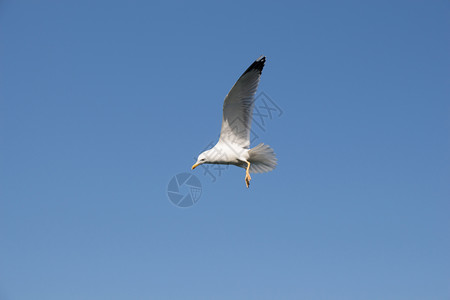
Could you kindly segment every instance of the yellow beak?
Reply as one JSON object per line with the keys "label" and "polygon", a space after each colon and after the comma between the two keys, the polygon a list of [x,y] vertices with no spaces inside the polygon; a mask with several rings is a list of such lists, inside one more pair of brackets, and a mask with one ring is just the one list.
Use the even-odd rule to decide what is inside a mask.
{"label": "yellow beak", "polygon": [[192,166],[192,170],[193,170],[199,165],[201,165],[197,163]]}

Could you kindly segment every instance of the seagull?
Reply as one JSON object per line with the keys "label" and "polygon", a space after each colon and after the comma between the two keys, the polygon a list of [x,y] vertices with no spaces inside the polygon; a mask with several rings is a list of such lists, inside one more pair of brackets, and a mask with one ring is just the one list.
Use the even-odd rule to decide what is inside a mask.
{"label": "seagull", "polygon": [[261,56],[251,64],[245,72],[240,77],[229,92],[224,101],[222,125],[219,140],[214,147],[201,153],[198,157],[197,162],[192,166],[192,170],[198,166],[204,164],[219,164],[234,165],[246,169],[245,183],[248,189],[251,178],[250,173],[260,173],[272,171],[277,166],[277,158],[272,148],[268,145],[262,143],[250,149],[250,130],[255,99],[255,95],[266,60],[266,56]]}

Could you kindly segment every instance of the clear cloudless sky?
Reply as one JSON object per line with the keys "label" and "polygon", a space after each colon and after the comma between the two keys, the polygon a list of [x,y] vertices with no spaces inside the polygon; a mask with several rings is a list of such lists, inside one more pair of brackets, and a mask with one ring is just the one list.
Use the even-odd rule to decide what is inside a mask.
{"label": "clear cloudless sky", "polygon": [[[0,300],[196,299],[396,299],[449,299],[450,295],[450,76],[449,1],[152,1],[4,1],[0,2]],[[244,185],[244,170],[231,166],[213,183],[200,168],[190,171],[195,156],[219,134],[223,99],[243,71],[261,54],[268,56],[259,90],[265,92],[283,111],[282,116],[268,120],[257,141],[272,145],[280,161],[275,171],[254,176],[249,190]],[[167,186],[172,176],[189,171],[200,179],[203,189],[199,202],[190,208],[177,208],[167,198]]]}

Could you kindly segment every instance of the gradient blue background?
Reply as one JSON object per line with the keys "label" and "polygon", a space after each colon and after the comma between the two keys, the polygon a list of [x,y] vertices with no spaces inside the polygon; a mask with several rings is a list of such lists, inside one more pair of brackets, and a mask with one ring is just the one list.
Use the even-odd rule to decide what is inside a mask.
{"label": "gradient blue background", "polygon": [[[66,299],[450,299],[450,174],[449,1],[308,1],[292,2],[254,1],[224,2],[77,1],[1,1],[0,14],[0,300]],[[245,189],[243,169],[230,168],[214,184],[197,169],[193,172],[203,183],[203,194],[198,204],[185,210],[169,203],[166,192],[169,179],[181,172],[189,172],[194,158],[220,131],[222,99],[243,71],[261,54],[268,56],[259,91],[265,91],[284,111],[281,117],[270,121],[260,140],[275,148],[280,166],[270,174],[254,175],[250,190]]]}

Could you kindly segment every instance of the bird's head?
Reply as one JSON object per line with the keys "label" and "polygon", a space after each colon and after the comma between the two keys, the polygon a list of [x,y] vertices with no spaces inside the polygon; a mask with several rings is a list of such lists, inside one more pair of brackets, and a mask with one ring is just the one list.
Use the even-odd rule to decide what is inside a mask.
{"label": "bird's head", "polygon": [[207,151],[205,151],[199,155],[196,163],[192,166],[192,170],[196,168],[198,166],[202,164],[207,163],[209,162],[207,158],[208,154],[207,156],[208,149]]}

